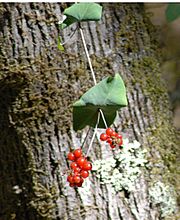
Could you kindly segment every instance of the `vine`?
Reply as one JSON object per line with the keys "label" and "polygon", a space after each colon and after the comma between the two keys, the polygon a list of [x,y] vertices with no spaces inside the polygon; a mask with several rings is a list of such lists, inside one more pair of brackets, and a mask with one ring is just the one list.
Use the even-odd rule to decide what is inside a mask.
{"label": "vine", "polygon": [[[85,178],[89,177],[89,172],[92,168],[92,164],[87,160],[89,153],[92,148],[95,136],[97,135],[97,128],[106,128],[106,132],[101,134],[100,139],[102,141],[104,141],[110,145],[111,149],[118,147],[121,149],[123,143],[122,136],[114,131],[110,126],[112,125],[115,119],[116,115],[118,109],[127,105],[126,91],[123,80],[117,72],[114,77],[107,77],[98,83],[97,82],[95,74],[87,47],[86,41],[81,22],[88,21],[96,21],[100,20],[102,13],[102,8],[99,4],[93,3],[77,3],[64,10],[64,15],[62,20],[59,24],[61,29],[67,28],[69,26],[74,23],[77,23],[77,27],[70,36],[70,38],[75,34],[76,30],[79,30],[85,53],[87,59],[94,84],[86,93],[82,95],[80,99],[76,101],[73,105],[73,127],[75,131],[82,129],[86,126],[94,128],[92,137],[87,151],[85,155],[83,154],[82,149],[87,139],[89,132],[89,130],[87,134],[81,148],[77,149],[76,148],[73,152],[69,152],[67,157],[70,162],[70,170],[67,179],[71,187],[81,187],[83,183]],[[58,41],[58,47],[60,50],[64,50],[64,46],[67,40],[62,44],[59,36]]]}

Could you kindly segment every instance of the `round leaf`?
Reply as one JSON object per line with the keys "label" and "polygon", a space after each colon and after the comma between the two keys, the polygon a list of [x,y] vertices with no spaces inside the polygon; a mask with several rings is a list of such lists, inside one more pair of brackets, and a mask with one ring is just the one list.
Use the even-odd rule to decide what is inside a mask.
{"label": "round leaf", "polygon": [[67,27],[75,22],[88,21],[96,21],[100,20],[102,12],[102,8],[99,4],[93,3],[76,3],[78,4],[73,4],[73,5],[66,9],[65,9],[64,13],[67,17],[63,22],[61,25],[62,30],[63,29]]}
{"label": "round leaf", "polygon": [[[123,80],[121,78],[119,74],[116,74],[115,77],[108,77],[99,82],[99,83],[87,91],[79,100],[74,103],[73,108],[73,126],[74,130],[78,130],[83,128],[87,125],[93,126],[94,128],[97,120],[98,110],[100,109],[102,110],[106,119],[107,125],[110,126],[113,122],[116,116],[116,113],[119,108],[124,107],[127,105],[126,91]],[[104,127],[104,124],[102,119],[100,119],[99,126],[97,127]]]}
{"label": "round leaf", "polygon": [[171,22],[178,18],[180,15],[180,4],[176,3],[169,3],[167,8],[166,11],[166,17],[168,22]]}

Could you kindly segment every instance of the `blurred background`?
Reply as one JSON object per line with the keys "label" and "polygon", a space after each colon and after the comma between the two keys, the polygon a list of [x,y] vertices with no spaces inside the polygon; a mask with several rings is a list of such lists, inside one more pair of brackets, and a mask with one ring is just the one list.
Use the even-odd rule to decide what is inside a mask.
{"label": "blurred background", "polygon": [[145,6],[146,10],[150,15],[151,22],[159,29],[159,32],[160,36],[156,36],[160,39],[160,45],[162,48],[163,54],[161,66],[163,75],[169,94],[170,99],[172,106],[174,116],[173,118],[173,122],[175,126],[179,131],[180,129],[180,17],[172,22],[167,22],[166,16],[165,12],[168,5],[168,3],[145,3]]}

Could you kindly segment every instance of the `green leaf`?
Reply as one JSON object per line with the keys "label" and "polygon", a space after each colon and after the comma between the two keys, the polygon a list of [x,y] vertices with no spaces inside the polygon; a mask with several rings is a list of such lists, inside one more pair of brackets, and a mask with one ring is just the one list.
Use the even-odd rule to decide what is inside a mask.
{"label": "green leaf", "polygon": [[64,48],[62,44],[61,43],[61,39],[58,35],[58,48],[60,51],[64,51]]}
{"label": "green leaf", "polygon": [[[108,77],[99,82],[99,83],[91,88],[84,94],[83,94],[81,98],[73,104],[73,127],[75,131],[76,131],[83,128],[87,125],[94,127],[95,127],[97,121],[98,111],[100,108],[103,112],[108,126],[109,126],[114,122],[116,115],[116,113],[119,108],[127,106],[126,90],[124,84],[124,83],[119,74],[115,74],[115,76],[113,77]],[[99,126],[97,127],[101,128],[105,127],[101,116],[99,124]]]}
{"label": "green leaf", "polygon": [[178,3],[169,3],[167,8],[166,11],[166,18],[168,22],[171,22],[177,19],[180,15],[180,4]]}
{"label": "green leaf", "polygon": [[60,26],[63,29],[76,22],[87,21],[96,21],[100,20],[102,12],[102,8],[99,4],[93,3],[76,3],[78,4],[73,4],[73,5],[66,9],[65,9],[64,13],[67,17]]}

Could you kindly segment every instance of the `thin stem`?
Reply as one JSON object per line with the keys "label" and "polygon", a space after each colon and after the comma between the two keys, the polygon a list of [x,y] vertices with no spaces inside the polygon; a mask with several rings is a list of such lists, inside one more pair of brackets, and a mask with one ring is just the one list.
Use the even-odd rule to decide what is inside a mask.
{"label": "thin stem", "polygon": [[[86,56],[88,61],[91,72],[94,82],[95,86],[97,84],[95,75],[92,65],[89,54],[86,44],[83,31],[79,23],[79,28],[83,44],[85,51]],[[107,124],[103,113],[101,109],[99,109],[100,112],[104,123],[106,128],[107,128]]]}
{"label": "thin stem", "polygon": [[102,110],[100,108],[99,111],[103,120],[104,124],[106,128],[108,127],[106,122],[105,117]]}
{"label": "thin stem", "polygon": [[[97,84],[95,75],[92,65],[89,54],[86,44],[83,31],[80,25],[80,24],[79,22],[79,27],[80,33],[84,48],[86,56],[88,61],[92,76],[95,86]],[[106,128],[107,128],[107,124],[103,113],[101,109],[99,109],[97,121],[94,131],[90,144],[88,150],[86,154],[86,158],[87,157],[89,153],[93,143],[95,136],[97,132],[98,124],[99,124],[100,116],[101,115]],[[87,135],[88,137],[88,134]]]}
{"label": "thin stem", "polygon": [[86,136],[81,146],[81,150],[83,148],[88,136],[91,129],[91,127],[89,127],[88,132],[87,131]]}
{"label": "thin stem", "polygon": [[83,44],[87,58],[90,68],[93,79],[95,86],[97,84],[95,75],[92,65],[89,54],[86,44],[83,31],[81,27],[79,27],[80,32]]}
{"label": "thin stem", "polygon": [[92,146],[95,136],[96,135],[99,122],[100,116],[100,112],[98,112],[98,116],[97,121],[95,126],[93,135],[91,139],[91,143],[90,141],[89,147],[87,151],[86,156],[87,157],[92,147]]}

